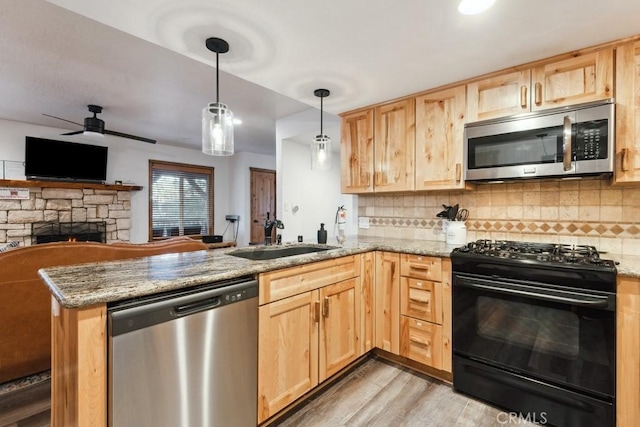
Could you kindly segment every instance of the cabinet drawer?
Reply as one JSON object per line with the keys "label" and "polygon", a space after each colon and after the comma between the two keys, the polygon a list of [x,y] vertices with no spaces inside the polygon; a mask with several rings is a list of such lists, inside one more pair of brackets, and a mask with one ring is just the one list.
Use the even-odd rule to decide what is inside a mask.
{"label": "cabinet drawer", "polygon": [[401,275],[418,279],[429,280],[439,282],[441,281],[441,259],[437,257],[431,257],[418,255],[402,254],[401,257]]}
{"label": "cabinet drawer", "polygon": [[442,324],[442,284],[430,281],[401,277],[401,315],[407,316],[439,324]]}
{"label": "cabinet drawer", "polygon": [[259,274],[259,301],[260,305],[312,290],[355,277],[360,275],[360,255],[354,255],[323,261]]}
{"label": "cabinet drawer", "polygon": [[401,316],[401,337],[400,354],[410,359],[437,369],[442,369],[442,326],[404,316]]}

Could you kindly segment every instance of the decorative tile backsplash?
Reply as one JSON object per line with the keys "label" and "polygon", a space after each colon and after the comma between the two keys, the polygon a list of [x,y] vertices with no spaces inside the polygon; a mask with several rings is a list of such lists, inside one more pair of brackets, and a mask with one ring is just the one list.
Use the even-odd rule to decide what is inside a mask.
{"label": "decorative tile backsplash", "polygon": [[443,207],[457,204],[471,212],[466,223],[468,240],[485,239],[500,239],[593,245],[602,251],[630,254],[640,254],[640,188],[627,188],[611,186],[608,180],[596,179],[584,179],[568,181],[533,181],[492,184],[478,184],[475,191],[427,193],[406,195],[362,195],[358,197],[359,215],[370,217],[370,229],[359,229],[359,235],[444,241],[441,219],[435,216]]}

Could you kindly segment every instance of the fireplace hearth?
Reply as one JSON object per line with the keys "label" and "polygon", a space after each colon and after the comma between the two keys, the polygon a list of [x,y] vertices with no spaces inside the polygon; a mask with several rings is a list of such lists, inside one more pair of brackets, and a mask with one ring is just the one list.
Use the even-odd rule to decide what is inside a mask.
{"label": "fireplace hearth", "polygon": [[63,241],[95,242],[106,243],[106,224],[103,220],[99,222],[37,222],[32,224],[32,240],[33,244],[38,244]]}

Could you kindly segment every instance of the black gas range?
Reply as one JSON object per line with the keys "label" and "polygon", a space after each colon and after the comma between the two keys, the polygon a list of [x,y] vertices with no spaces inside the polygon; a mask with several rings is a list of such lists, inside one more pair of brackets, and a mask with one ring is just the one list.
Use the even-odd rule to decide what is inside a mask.
{"label": "black gas range", "polygon": [[493,240],[479,240],[456,249],[451,254],[453,278],[453,384],[456,391],[484,400],[507,411],[520,413],[525,419],[543,424],[574,427],[585,426],[615,426],[615,307],[616,267],[614,261],[602,259],[595,246],[586,246]]}

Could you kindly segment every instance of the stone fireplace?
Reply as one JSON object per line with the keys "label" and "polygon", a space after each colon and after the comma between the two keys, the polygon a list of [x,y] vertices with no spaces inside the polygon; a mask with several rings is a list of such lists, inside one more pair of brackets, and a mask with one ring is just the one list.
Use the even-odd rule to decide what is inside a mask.
{"label": "stone fireplace", "polygon": [[68,240],[70,239],[100,241],[106,243],[129,242],[131,225],[131,191],[141,189],[141,187],[93,184],[41,182],[42,186],[38,186],[39,182],[21,181],[12,181],[9,186],[20,186],[29,188],[29,199],[0,199],[0,243],[16,241],[25,246],[43,242],[48,239]]}

